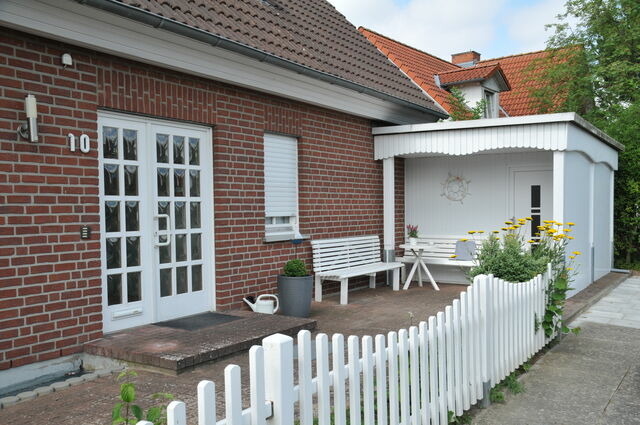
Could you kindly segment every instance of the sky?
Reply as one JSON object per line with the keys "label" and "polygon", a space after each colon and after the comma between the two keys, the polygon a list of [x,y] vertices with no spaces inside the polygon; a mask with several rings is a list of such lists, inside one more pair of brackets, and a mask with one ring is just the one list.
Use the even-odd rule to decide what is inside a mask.
{"label": "sky", "polygon": [[447,60],[451,54],[472,50],[481,53],[483,59],[493,58],[544,49],[547,38],[551,35],[551,30],[545,30],[545,25],[556,21],[555,16],[564,11],[564,0],[328,0],[356,27],[363,26],[399,41]]}

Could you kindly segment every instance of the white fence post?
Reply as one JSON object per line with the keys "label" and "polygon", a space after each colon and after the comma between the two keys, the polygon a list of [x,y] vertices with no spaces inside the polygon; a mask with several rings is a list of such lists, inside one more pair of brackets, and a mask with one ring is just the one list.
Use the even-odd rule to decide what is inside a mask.
{"label": "white fence post", "polygon": [[215,386],[215,382],[204,380],[197,385],[198,403],[198,425],[216,425],[216,409]]}
{"label": "white fence post", "polygon": [[184,402],[178,401],[171,401],[167,407],[167,425],[187,425],[186,416],[186,407]]}
{"label": "white fence post", "polygon": [[494,375],[494,320],[493,289],[494,279],[493,275],[479,277],[474,283],[479,283],[480,293],[479,299],[481,308],[481,331],[484,335],[483,360],[484,360],[483,369],[483,390],[481,407],[486,408],[490,403],[490,391],[492,387],[492,378]]}
{"label": "white fence post", "polygon": [[294,396],[293,373],[293,338],[282,334],[275,334],[263,339],[263,343],[265,358],[265,381],[266,399],[273,403],[273,415],[266,421],[270,425],[291,425],[294,421]]}

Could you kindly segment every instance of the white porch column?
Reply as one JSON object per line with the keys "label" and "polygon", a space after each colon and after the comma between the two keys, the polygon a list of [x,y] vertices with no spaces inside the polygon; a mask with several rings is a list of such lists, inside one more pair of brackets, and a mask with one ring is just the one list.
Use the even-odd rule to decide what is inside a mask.
{"label": "white porch column", "polygon": [[553,220],[555,220],[564,223],[564,199],[565,177],[565,153],[562,151],[554,151],[553,154]]}
{"label": "white porch column", "polygon": [[384,207],[383,211],[384,223],[383,241],[384,247],[384,260],[391,263],[395,258],[394,252],[395,248],[395,174],[394,157],[383,159],[383,197]]}

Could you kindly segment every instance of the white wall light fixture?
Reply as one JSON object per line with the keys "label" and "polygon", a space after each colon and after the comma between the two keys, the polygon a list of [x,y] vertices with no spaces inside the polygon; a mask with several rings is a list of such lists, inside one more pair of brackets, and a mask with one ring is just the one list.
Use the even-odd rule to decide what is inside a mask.
{"label": "white wall light fixture", "polygon": [[38,143],[37,112],[37,102],[35,96],[29,94],[25,99],[25,112],[27,117],[27,121],[20,126],[17,131],[19,136],[27,140],[31,143]]}

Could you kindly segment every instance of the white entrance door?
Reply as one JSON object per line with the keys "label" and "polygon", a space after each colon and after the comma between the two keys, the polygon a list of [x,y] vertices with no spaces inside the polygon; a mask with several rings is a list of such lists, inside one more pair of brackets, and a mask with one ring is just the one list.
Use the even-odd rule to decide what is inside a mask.
{"label": "white entrance door", "polygon": [[212,154],[210,129],[110,113],[100,113],[99,122],[102,265],[104,328],[107,332],[207,311],[214,309]]}
{"label": "white entrance door", "polygon": [[526,236],[536,240],[535,233],[538,232],[537,226],[543,221],[552,219],[553,209],[552,205],[553,199],[553,175],[551,170],[515,170],[512,171],[513,183],[513,198],[514,202],[512,209],[515,218],[531,217],[532,220]]}

